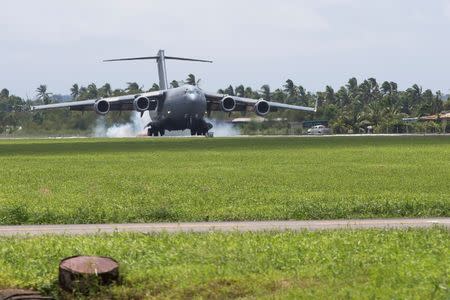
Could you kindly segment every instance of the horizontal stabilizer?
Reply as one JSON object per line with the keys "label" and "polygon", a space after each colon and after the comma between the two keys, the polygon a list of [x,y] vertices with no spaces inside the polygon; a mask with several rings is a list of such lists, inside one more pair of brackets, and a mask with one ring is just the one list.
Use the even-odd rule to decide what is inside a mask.
{"label": "horizontal stabilizer", "polygon": [[[158,59],[160,57],[158,56],[151,56],[147,57],[141,57],[127,58],[111,59],[107,60],[103,60],[103,62],[122,61],[142,60]],[[212,61],[208,60],[196,59],[190,58],[176,57],[168,56],[164,56],[164,59],[178,60],[187,61],[203,62],[212,63]]]}
{"label": "horizontal stabilizer", "polygon": [[159,57],[157,56],[152,56],[150,57],[143,57],[127,58],[111,59],[107,60],[103,60],[103,62],[119,61],[123,61],[138,60],[156,59]]}
{"label": "horizontal stabilizer", "polygon": [[189,58],[175,57],[169,56],[165,56],[166,59],[181,60],[188,61],[205,62],[211,63],[214,61],[207,60],[195,59]]}
{"label": "horizontal stabilizer", "polygon": [[104,62],[121,61],[147,60],[156,59],[158,66],[159,87],[163,90],[169,88],[165,63],[166,60],[180,60],[184,61],[203,62],[212,63],[212,61],[208,60],[197,59],[180,57],[169,56],[165,56],[164,50],[159,50],[156,56],[137,57],[131,58],[123,58],[104,60]]}

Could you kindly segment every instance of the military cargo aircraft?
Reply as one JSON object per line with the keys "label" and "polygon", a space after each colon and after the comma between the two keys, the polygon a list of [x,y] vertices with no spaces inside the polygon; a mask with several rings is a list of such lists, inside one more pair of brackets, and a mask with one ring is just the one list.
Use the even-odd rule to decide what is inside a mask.
{"label": "military cargo aircraft", "polygon": [[311,112],[317,111],[317,102],[315,108],[285,104],[262,99],[258,100],[230,95],[205,92],[197,86],[187,85],[175,88],[169,88],[165,60],[177,60],[203,62],[212,62],[212,61],[179,57],[165,56],[164,50],[159,50],[156,56],[113,59],[104,61],[157,60],[160,90],[131,95],[52,104],[35,106],[31,107],[32,111],[66,108],[76,111],[94,111],[100,115],[105,115],[111,111],[135,111],[140,112],[141,116],[148,110],[152,121],[146,127],[148,136],[164,135],[165,131],[182,130],[190,129],[192,135],[207,135],[212,125],[205,120],[205,116],[209,116],[212,111],[221,111],[230,113],[234,111],[253,111],[260,116],[264,116],[271,112],[280,109],[287,109]]}

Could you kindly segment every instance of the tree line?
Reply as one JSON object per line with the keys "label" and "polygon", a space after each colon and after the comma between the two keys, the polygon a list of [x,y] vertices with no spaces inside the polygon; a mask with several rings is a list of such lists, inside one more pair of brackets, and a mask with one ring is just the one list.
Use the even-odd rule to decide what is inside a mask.
{"label": "tree line", "polygon": [[[429,89],[423,90],[421,86],[415,84],[405,90],[399,90],[397,84],[392,81],[385,81],[380,84],[375,78],[369,78],[359,83],[356,78],[350,78],[347,83],[335,90],[332,86],[326,86],[323,91],[312,92],[305,89],[302,85],[298,85],[291,79],[286,80],[285,84],[273,90],[266,84],[257,89],[242,85],[233,86],[229,85],[223,89],[219,89],[218,93],[258,99],[263,99],[290,104],[306,106],[314,106],[317,100],[319,108],[317,114],[289,111],[281,111],[267,116],[289,122],[316,119],[326,120],[335,133],[358,132],[372,125],[376,132],[386,132],[412,125],[404,124],[403,119],[409,117],[418,117],[428,115],[435,115],[450,109],[450,100],[439,91],[434,92]],[[37,87],[34,99],[23,99],[12,94],[5,88],[0,91],[0,133],[12,133],[20,131],[28,133],[51,132],[69,133],[88,132],[95,127],[96,115],[90,113],[70,112],[66,110],[47,112],[36,112],[32,113],[28,111],[31,105],[46,104],[70,100],[75,101],[139,93],[159,90],[159,86],[155,82],[148,90],[135,82],[128,82],[125,89],[114,88],[108,83],[98,87],[94,82],[86,86],[81,86],[76,83],[70,88],[70,95],[64,96],[52,94],[44,84]],[[109,124],[125,123],[129,121],[129,112],[111,112],[106,119]],[[170,87],[177,87],[184,84],[199,85],[201,80],[190,74],[185,80],[179,81],[174,80],[170,83]],[[438,122],[427,122],[427,126],[436,131],[446,130]],[[243,114],[239,112],[231,115],[219,113],[212,114],[216,118],[232,118]]]}

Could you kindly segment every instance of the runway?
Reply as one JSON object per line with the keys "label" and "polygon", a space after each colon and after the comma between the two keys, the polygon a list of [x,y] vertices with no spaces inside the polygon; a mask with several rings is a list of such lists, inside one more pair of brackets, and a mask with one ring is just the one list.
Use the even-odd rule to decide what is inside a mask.
{"label": "runway", "polygon": [[160,233],[165,232],[169,233],[188,232],[208,232],[212,231],[229,232],[237,231],[241,232],[254,231],[277,231],[290,230],[297,231],[306,230],[310,231],[319,230],[358,229],[371,229],[376,228],[380,229],[415,228],[429,228],[434,226],[438,226],[450,229],[450,218],[411,218],[409,219],[365,219],[343,220],[322,220],[300,221],[252,221],[230,222],[206,222],[172,223],[112,224],[92,224],[46,225],[28,225],[0,226],[0,236],[47,235],[45,234],[58,235],[80,235],[125,232],[154,233]]}

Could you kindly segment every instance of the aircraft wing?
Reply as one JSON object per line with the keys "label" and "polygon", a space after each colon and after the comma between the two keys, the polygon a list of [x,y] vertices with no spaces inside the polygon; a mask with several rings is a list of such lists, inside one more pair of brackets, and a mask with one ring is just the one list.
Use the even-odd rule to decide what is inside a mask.
{"label": "aircraft wing", "polygon": [[223,94],[205,93],[207,101],[207,111],[223,111],[221,104],[222,100],[226,98],[232,98],[235,102],[235,108],[231,111],[248,111],[253,109],[256,105],[262,101],[267,102],[269,105],[270,111],[278,111],[278,109],[288,109],[301,111],[316,112],[317,108],[317,102],[315,107],[309,107],[294,105],[287,104],[260,99],[258,100],[254,99],[235,96],[231,96]]}
{"label": "aircraft wing", "polygon": [[95,109],[95,105],[98,101],[103,100],[109,103],[109,110],[114,111],[135,110],[134,101],[136,99],[139,97],[145,97],[152,101],[162,101],[164,94],[164,90],[162,91],[157,91],[149,92],[138,94],[104,98],[86,100],[78,101],[57,103],[44,105],[32,106],[31,109],[32,111],[43,110],[47,110],[63,108],[68,108],[75,111],[89,111]]}

